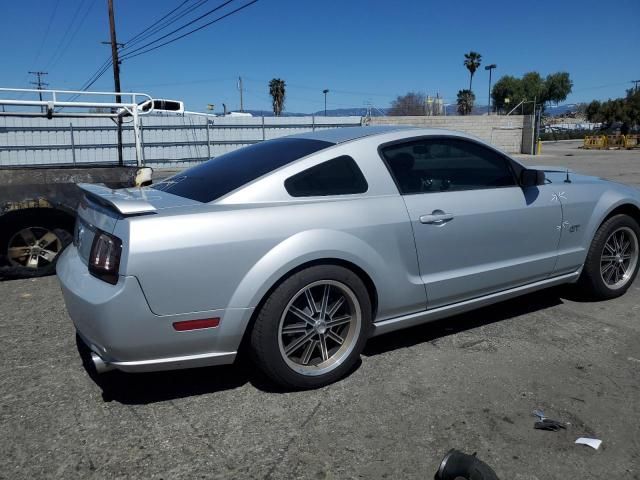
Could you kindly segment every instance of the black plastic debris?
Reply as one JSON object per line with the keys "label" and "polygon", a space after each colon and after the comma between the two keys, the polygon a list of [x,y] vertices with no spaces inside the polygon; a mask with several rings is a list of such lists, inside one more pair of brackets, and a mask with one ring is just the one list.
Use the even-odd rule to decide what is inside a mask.
{"label": "black plastic debris", "polygon": [[476,457],[475,454],[469,455],[455,449],[451,449],[442,460],[438,470],[434,477],[435,480],[454,480],[458,479],[473,480],[498,480],[498,477],[491,467]]}
{"label": "black plastic debris", "polygon": [[561,429],[566,429],[566,423],[550,419],[545,416],[543,411],[539,409],[532,411],[534,416],[538,417],[538,421],[534,422],[534,429],[537,429],[551,431],[557,431]]}

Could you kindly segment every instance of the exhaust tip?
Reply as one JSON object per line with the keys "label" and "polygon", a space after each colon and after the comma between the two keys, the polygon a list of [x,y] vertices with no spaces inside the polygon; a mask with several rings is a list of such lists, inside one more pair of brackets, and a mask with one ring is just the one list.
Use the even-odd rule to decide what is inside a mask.
{"label": "exhaust tip", "polygon": [[115,369],[113,365],[105,362],[100,356],[93,352],[91,354],[91,358],[94,365],[98,374],[102,374]]}

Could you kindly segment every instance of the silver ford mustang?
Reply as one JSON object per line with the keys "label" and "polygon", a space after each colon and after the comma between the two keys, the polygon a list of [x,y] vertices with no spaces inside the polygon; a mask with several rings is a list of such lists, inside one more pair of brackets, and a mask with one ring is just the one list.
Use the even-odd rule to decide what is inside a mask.
{"label": "silver ford mustang", "polygon": [[116,369],[133,372],[183,368],[232,363],[241,345],[247,345],[257,366],[276,382],[288,388],[314,388],[337,380],[353,367],[368,337],[438,319],[553,285],[576,282],[595,300],[622,296],[638,273],[640,225],[640,190],[557,168],[527,168],[494,148],[464,134],[444,130],[364,127],[328,130],[270,140],[223,155],[147,188],[115,190],[83,184],[86,194],[80,206],[73,245],[62,254],[57,269],[68,310],[81,340],[90,348],[97,371]]}

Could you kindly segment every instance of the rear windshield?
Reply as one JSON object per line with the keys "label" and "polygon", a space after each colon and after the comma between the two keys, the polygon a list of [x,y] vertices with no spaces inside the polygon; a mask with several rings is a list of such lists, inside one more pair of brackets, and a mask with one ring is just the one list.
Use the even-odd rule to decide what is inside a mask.
{"label": "rear windshield", "polygon": [[259,143],[219,156],[153,185],[152,188],[165,191],[169,193],[204,203],[213,201],[238,188],[270,172],[303,157],[335,144],[325,141],[297,138],[281,138]]}

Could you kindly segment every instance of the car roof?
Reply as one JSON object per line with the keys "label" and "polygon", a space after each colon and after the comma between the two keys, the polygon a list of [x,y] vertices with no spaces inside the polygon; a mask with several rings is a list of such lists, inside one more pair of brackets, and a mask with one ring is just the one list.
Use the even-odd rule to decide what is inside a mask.
{"label": "car roof", "polygon": [[370,136],[405,130],[413,130],[413,127],[401,126],[355,126],[353,127],[347,127],[323,129],[310,132],[291,135],[290,138],[298,138],[318,140],[338,144],[365,137]]}
{"label": "car roof", "polygon": [[481,140],[475,137],[459,131],[429,127],[422,127],[402,125],[380,125],[378,126],[359,126],[322,129],[311,132],[296,134],[288,136],[287,138],[293,138],[308,139],[324,141],[334,144],[339,144],[359,139],[391,133],[406,133],[407,137],[427,135],[439,136],[453,136]]}

